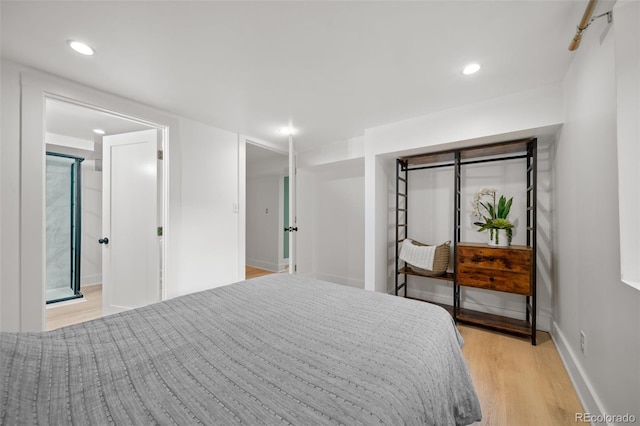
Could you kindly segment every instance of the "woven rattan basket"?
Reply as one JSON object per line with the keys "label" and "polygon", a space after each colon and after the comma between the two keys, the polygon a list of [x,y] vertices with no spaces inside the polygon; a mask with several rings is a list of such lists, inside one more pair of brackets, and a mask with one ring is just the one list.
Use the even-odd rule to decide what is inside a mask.
{"label": "woven rattan basket", "polygon": [[[433,263],[433,269],[431,270],[420,268],[407,263],[407,266],[413,271],[421,275],[428,276],[439,276],[444,274],[447,270],[449,264],[450,254],[450,240],[444,243],[436,246]],[[419,246],[429,246],[427,245],[413,240],[412,244]]]}

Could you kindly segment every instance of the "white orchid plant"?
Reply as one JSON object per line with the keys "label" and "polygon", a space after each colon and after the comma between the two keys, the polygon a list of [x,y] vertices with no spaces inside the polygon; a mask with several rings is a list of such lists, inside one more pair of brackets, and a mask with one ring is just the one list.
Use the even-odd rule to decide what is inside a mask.
{"label": "white orchid plant", "polygon": [[[484,220],[475,222],[474,225],[479,226],[478,233],[489,228],[492,240],[494,237],[494,230],[501,229],[505,229],[509,243],[511,244],[513,224],[507,218],[514,198],[507,199],[501,195],[496,204],[496,189],[490,188],[484,188],[475,193],[472,205],[474,217],[475,216]],[[482,201],[483,197],[491,197],[492,201],[488,202]],[[495,235],[496,243],[498,243],[498,235]],[[481,207],[485,211],[481,213]]]}

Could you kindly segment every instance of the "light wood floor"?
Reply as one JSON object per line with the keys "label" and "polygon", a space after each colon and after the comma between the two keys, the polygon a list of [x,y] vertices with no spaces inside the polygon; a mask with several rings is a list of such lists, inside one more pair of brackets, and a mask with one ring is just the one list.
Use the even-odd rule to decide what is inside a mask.
{"label": "light wood floor", "polygon": [[[558,426],[575,424],[575,413],[582,413],[583,409],[575,392],[553,342],[548,333],[538,331],[538,346],[532,346],[528,340],[492,331],[459,324],[459,329],[465,341],[463,353],[469,367],[482,406],[483,420],[477,425],[490,426],[529,426],[548,425]],[[101,286],[90,286],[82,290],[87,302],[47,309],[47,329],[51,330],[62,326],[97,318],[102,315]],[[246,271],[247,279],[269,274],[273,272],[248,267]]]}
{"label": "light wood floor", "polygon": [[102,285],[93,285],[81,288],[85,301],[74,302],[69,304],[62,304],[58,306],[53,305],[46,309],[46,329],[51,330],[65,326],[91,320],[102,317]]}
{"label": "light wood floor", "polygon": [[575,424],[575,415],[584,411],[562,362],[555,346],[548,333],[538,331],[537,336],[537,346],[532,346],[529,340],[466,325],[459,325],[458,327],[465,341],[462,351],[469,367],[481,404],[483,415],[481,425],[509,425],[526,426],[551,425],[555,426]]}
{"label": "light wood floor", "polygon": [[261,276],[273,274],[274,272],[249,266],[246,266],[245,269],[246,275],[246,279],[256,278]]}

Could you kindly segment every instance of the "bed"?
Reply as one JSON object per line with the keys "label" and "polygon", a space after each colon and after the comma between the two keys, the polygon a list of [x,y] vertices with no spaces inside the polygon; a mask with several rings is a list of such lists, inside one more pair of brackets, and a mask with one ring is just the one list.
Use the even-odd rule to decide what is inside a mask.
{"label": "bed", "polygon": [[463,341],[446,310],[435,305],[286,274],[275,274],[173,299],[172,300],[44,333],[0,333],[0,424],[101,424],[312,425],[335,424],[358,425],[443,425],[468,424],[481,419],[480,405],[460,349]]}

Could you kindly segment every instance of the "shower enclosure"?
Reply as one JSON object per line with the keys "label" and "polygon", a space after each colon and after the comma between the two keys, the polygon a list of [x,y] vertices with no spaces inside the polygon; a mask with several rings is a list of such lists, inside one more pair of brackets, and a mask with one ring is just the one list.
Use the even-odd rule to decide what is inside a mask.
{"label": "shower enclosure", "polygon": [[82,297],[80,290],[81,219],[81,163],[85,159],[62,154],[47,152],[46,157],[46,292],[46,303],[48,304]]}

